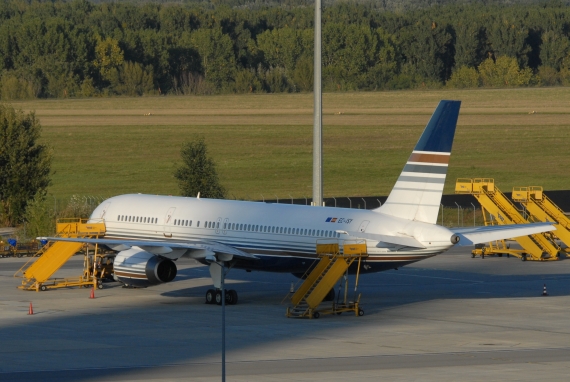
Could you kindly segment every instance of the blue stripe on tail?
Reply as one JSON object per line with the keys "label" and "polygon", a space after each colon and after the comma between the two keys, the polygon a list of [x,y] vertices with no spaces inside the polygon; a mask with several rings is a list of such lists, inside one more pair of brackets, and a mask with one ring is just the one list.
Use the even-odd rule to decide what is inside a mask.
{"label": "blue stripe on tail", "polygon": [[447,153],[451,152],[461,101],[442,100],[437,107],[413,151],[420,151],[443,152]]}

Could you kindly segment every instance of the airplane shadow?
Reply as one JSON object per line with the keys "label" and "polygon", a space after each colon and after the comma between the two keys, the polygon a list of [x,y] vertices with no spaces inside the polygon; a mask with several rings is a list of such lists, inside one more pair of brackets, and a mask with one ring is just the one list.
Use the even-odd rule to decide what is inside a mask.
{"label": "airplane shadow", "polygon": [[[25,318],[20,323],[0,327],[0,336],[4,343],[30,343],[40,338],[43,348],[11,353],[0,362],[0,381],[83,381],[99,379],[115,379],[137,370],[154,369],[170,365],[197,362],[220,355],[220,307],[204,304],[204,295],[211,286],[207,267],[196,267],[179,270],[179,280],[204,278],[204,285],[177,289],[160,293],[164,299],[142,304],[133,308],[106,309],[87,316],[85,312],[61,317],[45,317],[30,324]],[[373,321],[346,315],[324,316],[317,320],[285,319],[285,304],[280,304],[289,291],[292,282],[297,283],[298,279],[289,274],[250,273],[234,269],[227,276],[228,284],[239,292],[239,304],[226,307],[227,337],[227,352],[241,352],[266,346],[277,346],[284,340],[292,341],[309,336],[324,335],[328,331],[345,328],[349,325],[381,325],[382,314],[406,305],[444,299],[540,298],[545,283],[551,296],[570,296],[570,273],[560,267],[561,263],[523,263],[515,259],[463,259],[439,266],[437,261],[426,261],[394,271],[361,275],[357,292],[362,293],[361,304],[367,316],[378,317]],[[7,372],[9,365],[35,363],[32,369],[49,371]],[[350,277],[349,299],[354,298],[354,277]],[[106,287],[119,288],[119,283],[109,283]],[[45,348],[46,342],[54,345],[48,352]]]}

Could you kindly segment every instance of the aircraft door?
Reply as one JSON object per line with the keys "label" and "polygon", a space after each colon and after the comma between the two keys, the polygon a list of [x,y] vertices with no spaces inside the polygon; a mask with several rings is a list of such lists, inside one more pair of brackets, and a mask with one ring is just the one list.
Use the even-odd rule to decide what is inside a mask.
{"label": "aircraft door", "polygon": [[101,211],[100,217],[99,218],[101,219],[105,219],[105,217],[107,210],[108,210],[111,203],[109,202],[110,203],[106,203]]}
{"label": "aircraft door", "polygon": [[173,220],[173,215],[176,208],[175,207],[171,207],[166,214],[164,222],[164,236],[167,237],[172,237],[172,232],[171,227]]}
{"label": "aircraft door", "polygon": [[363,233],[365,232],[367,227],[369,223],[370,222],[366,220],[361,223],[358,231]]}
{"label": "aircraft door", "polygon": [[227,233],[229,219],[227,218],[225,218],[224,221],[224,223],[222,231],[222,232],[225,236]]}
{"label": "aircraft door", "polygon": [[222,218],[220,216],[217,220],[216,224],[215,229],[216,234],[219,234],[220,232],[220,227]]}

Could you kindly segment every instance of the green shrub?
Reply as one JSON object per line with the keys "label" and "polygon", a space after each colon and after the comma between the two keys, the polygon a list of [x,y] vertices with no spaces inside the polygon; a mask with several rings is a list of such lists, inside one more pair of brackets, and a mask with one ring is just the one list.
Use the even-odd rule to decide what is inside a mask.
{"label": "green shrub", "polygon": [[479,75],[476,69],[466,66],[462,66],[455,70],[452,75],[449,81],[447,81],[446,86],[453,88],[475,88],[479,86]]}

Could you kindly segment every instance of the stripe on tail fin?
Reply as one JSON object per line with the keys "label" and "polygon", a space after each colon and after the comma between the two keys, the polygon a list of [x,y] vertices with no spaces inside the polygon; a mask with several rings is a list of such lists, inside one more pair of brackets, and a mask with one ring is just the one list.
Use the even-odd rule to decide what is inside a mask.
{"label": "stripe on tail fin", "polygon": [[436,223],[437,219],[455,132],[461,101],[454,101],[442,100],[433,114],[402,172],[384,205],[374,211],[379,212],[406,219],[432,223]]}

